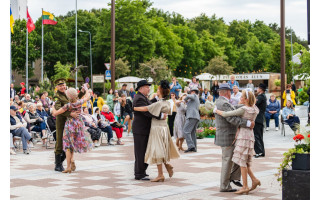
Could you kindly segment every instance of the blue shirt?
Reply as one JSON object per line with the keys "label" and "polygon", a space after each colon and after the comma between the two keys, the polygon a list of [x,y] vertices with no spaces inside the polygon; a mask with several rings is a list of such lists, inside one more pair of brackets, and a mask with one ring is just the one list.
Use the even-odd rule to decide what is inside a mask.
{"label": "blue shirt", "polygon": [[136,93],[133,91],[131,92],[130,90],[129,94],[131,97],[133,101],[133,99]]}
{"label": "blue shirt", "polygon": [[[176,84],[171,88],[173,89],[170,89],[170,93],[175,93],[177,98],[178,96],[179,98],[179,92],[181,91],[176,91],[176,89],[182,89],[181,85],[177,82],[179,81],[176,81]],[[170,83],[170,88],[172,84],[173,86],[173,83]]]}
{"label": "blue shirt", "polygon": [[238,86],[239,89],[239,83],[235,80],[232,85],[231,80],[230,80],[226,83],[228,83],[231,90],[231,94],[233,94],[233,90],[232,90],[234,85]]}

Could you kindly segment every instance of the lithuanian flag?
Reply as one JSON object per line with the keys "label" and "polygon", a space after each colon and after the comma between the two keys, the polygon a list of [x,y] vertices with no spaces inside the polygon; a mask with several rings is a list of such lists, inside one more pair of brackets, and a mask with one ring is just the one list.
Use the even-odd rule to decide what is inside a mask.
{"label": "lithuanian flag", "polygon": [[42,15],[43,19],[43,24],[44,24],[56,25],[57,23],[57,19],[53,16],[54,15],[48,12],[44,11],[43,11]]}
{"label": "lithuanian flag", "polygon": [[14,19],[12,14],[11,7],[10,8],[10,24],[12,35],[14,33],[13,29]]}

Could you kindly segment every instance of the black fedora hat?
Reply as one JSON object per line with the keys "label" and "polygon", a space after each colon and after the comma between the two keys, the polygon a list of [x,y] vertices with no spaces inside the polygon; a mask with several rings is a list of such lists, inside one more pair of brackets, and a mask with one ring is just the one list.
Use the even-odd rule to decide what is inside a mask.
{"label": "black fedora hat", "polygon": [[262,83],[260,83],[259,85],[259,89],[260,88],[265,91],[266,91],[266,85]]}
{"label": "black fedora hat", "polygon": [[134,90],[138,91],[140,87],[147,85],[150,86],[152,85],[146,81],[148,80],[140,80],[137,84],[137,88]]}

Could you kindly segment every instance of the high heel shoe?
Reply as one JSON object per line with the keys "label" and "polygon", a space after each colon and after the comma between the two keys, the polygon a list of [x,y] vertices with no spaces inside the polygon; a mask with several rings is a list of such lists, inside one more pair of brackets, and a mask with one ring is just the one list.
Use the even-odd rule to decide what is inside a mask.
{"label": "high heel shoe", "polygon": [[75,162],[73,161],[71,161],[71,170],[74,171],[75,171],[76,167]]}
{"label": "high heel shoe", "polygon": [[61,172],[63,173],[71,173],[72,172],[71,169],[67,169],[64,171]]}
{"label": "high heel shoe", "polygon": [[165,164],[165,166],[169,175],[170,179],[172,177],[174,172],[173,171],[173,167],[169,164]]}
{"label": "high heel shoe", "polygon": [[165,179],[164,176],[160,176],[160,178],[158,175],[158,177],[150,181],[153,182],[164,182]]}
{"label": "high heel shoe", "polygon": [[244,194],[248,195],[250,190],[248,189],[250,188],[245,189],[241,188],[241,189],[233,193],[236,194]]}
{"label": "high heel shoe", "polygon": [[261,184],[260,180],[256,180],[258,181],[254,181],[252,182],[252,186],[250,190],[251,191],[255,189],[256,189],[256,188],[258,185],[261,186]]}

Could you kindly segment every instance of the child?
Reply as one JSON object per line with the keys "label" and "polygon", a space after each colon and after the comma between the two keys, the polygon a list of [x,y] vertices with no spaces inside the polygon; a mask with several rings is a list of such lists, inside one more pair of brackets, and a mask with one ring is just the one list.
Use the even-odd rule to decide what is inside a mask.
{"label": "child", "polygon": [[[75,166],[73,157],[74,155],[74,151],[79,153],[86,152],[92,149],[93,145],[91,139],[85,134],[84,123],[81,117],[73,118],[69,117],[66,122],[63,134],[63,149],[66,153],[67,165],[67,169],[62,173],[70,173],[75,170]],[[81,112],[81,106],[84,102],[89,100],[90,95],[87,89],[86,85],[83,85],[86,91],[85,98],[78,100],[78,95],[77,90],[73,88],[69,88],[66,92],[68,98],[70,103],[67,104],[58,110],[53,109],[53,117],[63,113],[68,110],[72,112],[76,111]],[[73,170],[70,169],[73,168]]]}
{"label": "child", "polygon": [[[251,169],[252,158],[254,151],[254,134],[252,129],[248,128],[241,127],[237,132],[235,139],[235,147],[233,156],[232,161],[237,164],[241,167],[241,173],[243,181],[243,187],[238,191],[234,194],[242,194],[246,193],[247,194],[251,191],[255,189],[259,185],[261,185],[260,181],[255,177]],[[224,117],[235,116],[241,116],[246,119],[254,121],[256,117],[260,110],[255,106],[255,98],[253,94],[250,89],[242,90],[242,95],[240,101],[241,104],[244,104],[244,106],[237,109],[237,110],[225,112],[218,110],[217,109],[216,113]],[[248,188],[247,177],[248,173],[252,181],[252,185],[251,189]]]}

